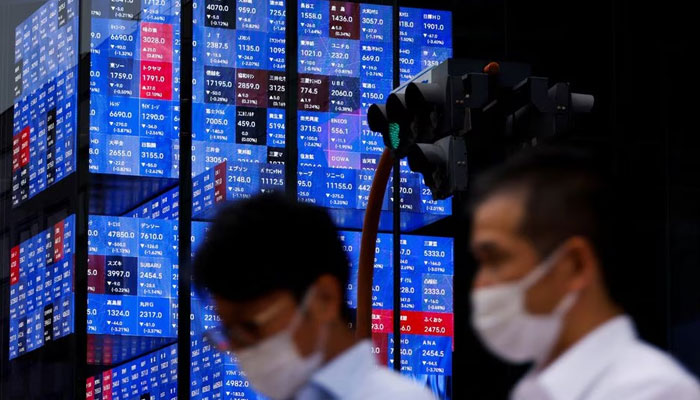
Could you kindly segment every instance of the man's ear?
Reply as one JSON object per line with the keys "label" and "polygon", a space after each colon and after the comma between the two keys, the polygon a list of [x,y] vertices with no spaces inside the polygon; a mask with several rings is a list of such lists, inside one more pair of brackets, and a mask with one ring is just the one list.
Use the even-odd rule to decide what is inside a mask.
{"label": "man's ear", "polygon": [[576,236],[569,239],[566,244],[566,249],[567,257],[571,264],[571,271],[570,290],[579,291],[586,288],[592,284],[595,280],[599,278],[599,262],[594,248],[589,239],[581,236]]}
{"label": "man's ear", "polygon": [[310,308],[317,318],[324,323],[338,319],[340,315],[341,304],[343,300],[342,287],[337,278],[331,275],[327,274],[319,277],[313,286],[313,300],[311,301]]}

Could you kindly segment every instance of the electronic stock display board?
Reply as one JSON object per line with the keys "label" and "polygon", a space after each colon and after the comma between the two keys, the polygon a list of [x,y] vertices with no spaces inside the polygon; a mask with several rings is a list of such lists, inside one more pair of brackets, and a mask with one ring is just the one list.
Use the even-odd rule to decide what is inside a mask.
{"label": "electronic stock display board", "polygon": [[15,28],[14,79],[14,100],[12,155],[12,203],[14,207],[37,194],[75,171],[75,156],[77,120],[78,0],[49,0]]}
{"label": "electronic stock display board", "polygon": [[89,170],[94,173],[159,177],[177,177],[179,150],[179,119],[180,29],[179,25],[181,0],[93,0],[92,11],[90,90],[90,149]]}
{"label": "electronic stock display board", "polygon": [[[223,162],[228,162],[231,170],[238,169],[255,177],[269,172],[283,182],[283,169],[268,166],[284,162],[286,93],[285,68],[285,4],[283,0],[254,1],[250,0],[195,0],[193,4],[193,119],[192,175],[197,176]],[[90,171],[100,173],[176,178],[178,174],[179,146],[179,98],[180,38],[179,20],[180,0],[136,0],[129,2],[114,0],[95,0],[93,13],[91,87],[91,122]],[[249,186],[256,187],[255,179]]]}
{"label": "electronic stock display board", "polygon": [[153,337],[177,337],[177,296],[178,284],[177,221],[160,219],[103,216],[91,215],[88,221],[88,334]]}
{"label": "electronic stock display board", "polygon": [[272,190],[284,190],[285,131],[286,99],[287,94],[285,41],[286,23],[285,0],[194,0],[194,14],[192,127],[193,217],[202,217],[203,211],[214,204],[227,200],[249,197],[257,193]]}
{"label": "electronic stock display board", "polygon": [[[381,135],[368,129],[366,111],[372,103],[384,103],[393,86],[392,7],[383,5],[321,0],[301,0],[299,4],[298,70],[299,74],[297,90],[298,160],[298,200],[330,208],[347,209],[366,209],[371,184],[377,164],[384,147]],[[400,75],[403,82],[427,67],[435,65],[451,56],[451,13],[446,11],[400,8]],[[451,212],[450,201],[434,201],[428,188],[424,186],[420,175],[409,171],[405,162],[402,169],[401,209],[406,212],[446,215]],[[393,200],[390,184],[383,208],[389,210]]]}
{"label": "electronic stock display board", "polygon": [[[453,326],[453,287],[454,263],[452,238],[402,235],[400,244],[401,280],[400,294],[401,308],[401,371],[429,385],[439,398],[447,398],[446,378],[452,376]],[[393,250],[393,236],[389,234],[379,234],[377,240],[372,291],[372,320],[373,352],[382,363],[393,368]],[[339,235],[351,262],[351,280],[347,288],[348,305],[355,310],[357,295],[357,279],[361,238],[361,232],[344,231]]]}
{"label": "electronic stock display board", "polygon": [[[450,391],[446,389],[446,378],[452,376],[453,326],[453,278],[454,272],[453,239],[449,238],[403,235],[401,245],[401,268],[402,372],[429,385],[439,398],[446,399]],[[203,332],[219,323],[214,307],[206,301],[194,296],[192,302],[192,376],[192,399],[215,399],[217,393],[223,393],[225,399],[259,399],[241,371],[237,369],[234,356],[222,354],[216,351],[203,336]],[[392,234],[379,234],[377,242],[373,296],[373,351],[379,362],[389,367],[393,366],[393,320]],[[342,231],[340,238],[351,262],[351,280],[347,288],[348,306],[356,309],[356,292],[361,232]],[[192,228],[192,248],[194,253],[204,239],[208,225],[204,222],[194,222]]]}
{"label": "electronic stock display board", "polygon": [[86,384],[86,400],[177,400],[177,345],[172,345],[113,368],[109,369],[98,375],[88,378]]}
{"label": "electronic stock display board", "polygon": [[49,342],[73,333],[73,280],[75,240],[75,216],[71,215],[10,249],[9,359],[12,359],[39,348]]}
{"label": "electronic stock display board", "polygon": [[[177,285],[176,246],[177,222],[162,219],[92,216],[90,220],[89,269],[89,332],[119,335],[176,335],[177,303]],[[403,235],[401,244],[402,286],[402,371],[427,384],[442,398],[446,398],[445,378],[451,376],[453,340],[453,241],[449,238]],[[219,321],[213,306],[193,293],[191,323],[192,358],[191,363],[191,395],[193,399],[213,399],[217,398],[252,399],[258,398],[243,374],[237,367],[233,356],[219,353],[204,338],[203,332]],[[373,351],[381,363],[392,367],[393,336],[392,311],[392,235],[380,234],[377,241],[373,295]],[[351,282],[346,289],[350,308],[356,308],[356,286],[361,232],[343,231],[340,237],[352,263]],[[191,241],[193,254],[204,239],[209,222],[193,222]],[[172,250],[169,264],[165,247],[156,242],[167,242],[168,233],[172,239],[168,245]],[[94,230],[99,230],[101,237],[93,240]],[[117,233],[127,231],[135,234]],[[172,290],[168,295],[167,286]]]}

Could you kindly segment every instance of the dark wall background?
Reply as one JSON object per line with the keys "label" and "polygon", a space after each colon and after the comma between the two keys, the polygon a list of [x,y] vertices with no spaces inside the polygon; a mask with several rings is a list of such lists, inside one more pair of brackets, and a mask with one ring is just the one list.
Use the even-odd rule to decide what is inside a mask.
{"label": "dark wall background", "polygon": [[[534,74],[571,82],[574,91],[596,95],[595,112],[583,123],[584,131],[568,141],[595,148],[609,159],[624,197],[624,209],[617,222],[622,229],[618,237],[618,267],[625,269],[628,310],[634,318],[641,336],[650,342],[669,351],[696,375],[700,376],[700,220],[700,134],[695,126],[697,122],[698,40],[697,19],[687,2],[594,1],[543,1],[470,0],[445,2],[445,8],[453,9],[455,56],[526,62],[532,64]],[[503,399],[524,369],[505,366],[482,351],[468,327],[469,289],[473,269],[465,249],[456,249],[462,253],[455,284],[457,314],[454,393],[456,399]],[[451,226],[457,236],[466,235],[463,223]]]}

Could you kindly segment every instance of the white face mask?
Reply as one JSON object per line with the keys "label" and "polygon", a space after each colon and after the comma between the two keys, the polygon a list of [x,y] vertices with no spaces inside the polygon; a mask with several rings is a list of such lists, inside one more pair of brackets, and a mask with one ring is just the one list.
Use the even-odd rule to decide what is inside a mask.
{"label": "white face mask", "polygon": [[531,272],[518,281],[476,289],[472,291],[472,324],[481,340],[490,351],[503,359],[511,362],[544,361],[558,338],[564,317],[576,301],[578,292],[570,292],[560,301],[551,314],[538,315],[529,313],[525,307],[526,292],[552,268],[559,252],[555,251]]}
{"label": "white face mask", "polygon": [[[314,372],[322,365],[324,357],[323,349],[327,335],[322,332],[319,338],[319,342],[314,353],[305,358],[300,354],[293,339],[293,334],[301,322],[301,311],[294,318],[291,324],[284,330],[250,347],[235,352],[240,367],[245,373],[249,381],[258,392],[273,400],[283,400],[291,398],[309,379]],[[301,309],[305,308],[306,301],[303,301]]]}

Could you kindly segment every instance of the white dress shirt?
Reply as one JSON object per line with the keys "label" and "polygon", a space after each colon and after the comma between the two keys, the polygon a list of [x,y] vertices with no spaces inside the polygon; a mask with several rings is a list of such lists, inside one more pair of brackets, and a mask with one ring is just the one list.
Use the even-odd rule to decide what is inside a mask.
{"label": "white dress shirt", "polygon": [[420,385],[408,378],[377,364],[375,357],[371,352],[371,343],[368,339],[358,343],[335,358],[331,360],[314,374],[308,383],[294,396],[294,400],[323,400],[327,399],[342,400],[402,399],[409,400],[434,400],[435,398],[428,389]]}
{"label": "white dress shirt", "polygon": [[628,316],[619,316],[605,323],[587,335],[543,370],[532,369],[518,384],[510,396],[514,400],[700,400],[700,387],[695,379],[668,355],[638,339],[632,322]]}

